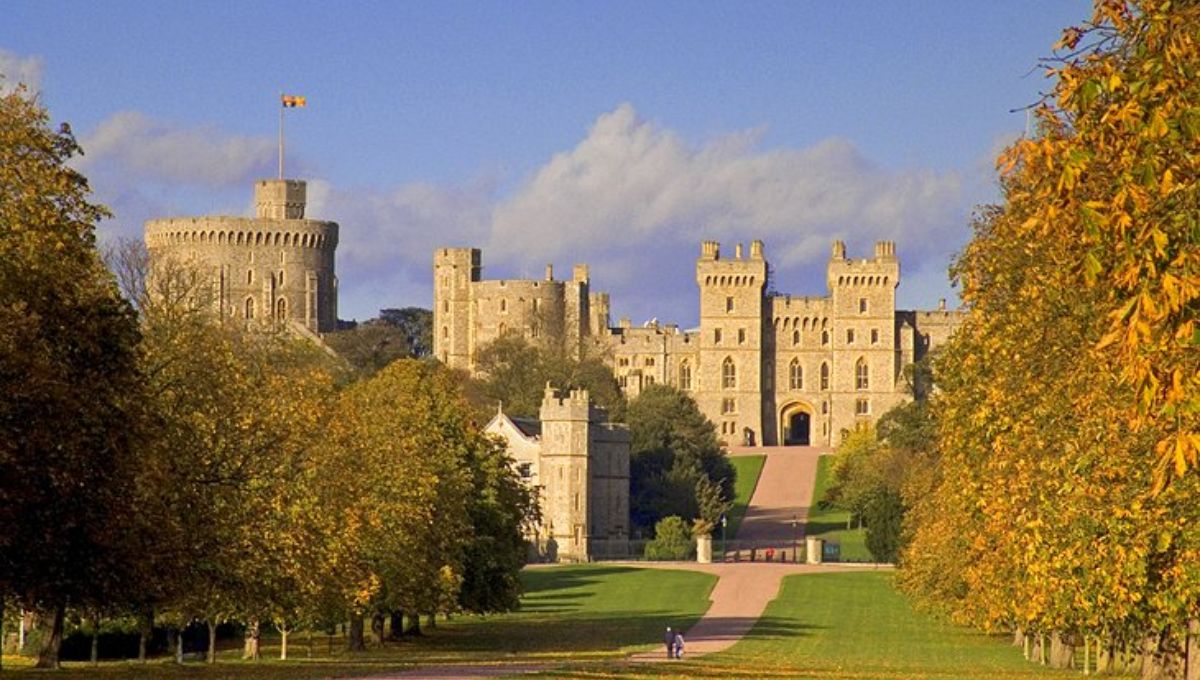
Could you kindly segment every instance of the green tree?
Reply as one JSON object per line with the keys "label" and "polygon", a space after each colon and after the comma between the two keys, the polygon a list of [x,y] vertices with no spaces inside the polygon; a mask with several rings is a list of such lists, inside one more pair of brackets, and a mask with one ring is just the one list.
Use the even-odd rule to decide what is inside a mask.
{"label": "green tree", "polygon": [[324,335],[324,341],[361,375],[368,376],[377,372],[395,360],[406,358],[425,358],[431,355],[431,331],[432,313],[428,310],[412,307],[400,309],[382,309],[379,317],[356,325],[352,328]]}
{"label": "green tree", "polygon": [[94,244],[94,225],[109,214],[104,207],[88,202],[88,182],[67,164],[80,150],[66,125],[51,131],[44,108],[22,88],[0,97],[0,599],[11,597],[25,607],[48,613],[53,625],[38,666],[57,667],[66,607],[103,605],[125,593],[130,577],[131,537],[123,531],[122,519],[134,513],[130,504],[135,468],[133,457],[141,419],[137,402],[142,387],[136,364],[137,323],[131,307],[120,298],[111,276],[104,268]]}
{"label": "green tree", "polygon": [[645,544],[644,555],[647,560],[673,561],[683,561],[692,558],[694,548],[691,533],[685,520],[677,516],[670,516],[662,519],[655,526],[655,538]]}
{"label": "green tree", "polygon": [[[720,503],[732,501],[736,472],[726,457],[716,436],[715,426],[701,413],[693,400],[686,394],[670,386],[655,385],[649,387],[629,404],[627,418],[631,433],[631,514],[634,525],[649,529],[666,516],[677,515],[690,521],[702,516],[698,491],[703,491],[702,483],[715,485]],[[706,509],[713,510],[714,504],[706,500]]]}

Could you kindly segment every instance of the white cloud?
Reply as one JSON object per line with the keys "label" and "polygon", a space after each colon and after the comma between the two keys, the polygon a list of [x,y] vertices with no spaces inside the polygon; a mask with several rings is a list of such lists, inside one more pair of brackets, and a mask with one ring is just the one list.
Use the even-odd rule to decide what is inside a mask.
{"label": "white cloud", "polygon": [[6,94],[14,90],[18,84],[25,84],[32,92],[37,92],[40,88],[44,65],[43,60],[38,56],[23,57],[0,47],[0,95]]}
{"label": "white cloud", "polygon": [[675,133],[638,118],[632,106],[626,104],[599,117],[584,140],[570,150],[556,155],[508,200],[496,208],[489,247],[495,256],[513,260],[546,259],[572,252],[635,251],[642,248],[699,241],[703,238],[764,238],[773,249],[777,264],[791,267],[826,253],[832,238],[849,236],[862,244],[874,239],[914,240],[937,239],[949,224],[961,225],[962,180],[956,175],[927,171],[887,172],[872,165],[850,142],[833,138],[805,149],[759,149],[760,130],[731,134],[698,146],[688,144]]}
{"label": "white cloud", "polygon": [[248,184],[253,178],[270,174],[276,155],[275,141],[267,138],[229,135],[211,127],[184,127],[155,120],[139,112],[127,111],[113,114],[80,140],[86,154],[78,163],[79,168],[90,173],[98,169],[103,172],[118,175],[130,181],[146,181],[195,185],[217,188]]}

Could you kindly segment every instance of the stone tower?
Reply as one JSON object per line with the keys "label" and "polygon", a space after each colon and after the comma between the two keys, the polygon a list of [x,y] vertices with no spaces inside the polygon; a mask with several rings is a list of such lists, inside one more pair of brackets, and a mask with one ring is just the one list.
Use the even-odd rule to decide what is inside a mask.
{"label": "stone tower", "polygon": [[434,305],[433,314],[434,356],[451,368],[468,370],[471,365],[473,338],[471,334],[471,284],[480,280],[481,258],[480,250],[472,248],[440,248],[434,252]]}
{"label": "stone tower", "polygon": [[855,421],[864,417],[877,417],[898,401],[896,381],[899,369],[897,352],[895,290],[899,282],[900,270],[893,241],[880,241],[875,244],[873,258],[856,260],[846,258],[844,242],[836,241],[833,247],[827,271],[833,318],[831,343],[832,353],[832,380],[829,396],[834,417],[831,425],[834,432],[853,428]]}
{"label": "stone tower", "polygon": [[761,444],[763,429],[763,349],[765,336],[764,295],[768,270],[761,241],[752,241],[748,258],[738,243],[733,258],[721,259],[719,242],[707,241],[702,243],[701,254],[696,266],[697,283],[700,289],[700,334],[695,396],[699,406],[716,423],[723,439],[734,444]]}
{"label": "stone tower", "polygon": [[589,551],[590,528],[589,523],[589,427],[593,419],[587,390],[571,390],[566,397],[559,397],[551,386],[547,385],[540,414],[542,432],[541,473],[544,491],[543,507],[549,536],[556,544],[558,558],[586,560]]}
{"label": "stone tower", "polygon": [[171,260],[195,266],[210,275],[214,305],[221,316],[253,322],[296,323],[313,332],[335,331],[337,320],[337,278],[335,272],[335,253],[338,241],[338,223],[305,219],[306,182],[298,180],[262,180],[255,182],[255,216],[251,218],[224,216],[155,219],[145,223],[145,243],[153,260]]}

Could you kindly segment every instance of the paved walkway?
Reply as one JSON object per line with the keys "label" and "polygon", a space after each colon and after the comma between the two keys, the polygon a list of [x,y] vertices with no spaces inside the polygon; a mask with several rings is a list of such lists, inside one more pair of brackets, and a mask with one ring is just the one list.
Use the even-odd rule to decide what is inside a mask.
{"label": "paved walkway", "polygon": [[[711,605],[699,621],[685,633],[685,658],[692,658],[722,651],[731,647],[751,630],[771,600],[777,596],[783,577],[787,575],[888,568],[882,565],[854,564],[727,563],[699,564],[692,562],[627,562],[631,566],[656,569],[681,569],[714,574],[719,579],[710,596]],[[763,547],[772,546],[781,549],[791,546],[793,541],[803,537],[803,526],[811,505],[818,458],[830,450],[816,447],[738,447],[730,450],[730,455],[766,455],[767,459],[737,538],[741,541],[757,541]],[[547,671],[559,664],[527,664],[432,667],[399,673],[371,676],[370,680],[431,680],[449,678],[485,678]],[[666,660],[664,647],[632,655],[630,662],[660,662]],[[798,526],[791,525],[794,517]]]}

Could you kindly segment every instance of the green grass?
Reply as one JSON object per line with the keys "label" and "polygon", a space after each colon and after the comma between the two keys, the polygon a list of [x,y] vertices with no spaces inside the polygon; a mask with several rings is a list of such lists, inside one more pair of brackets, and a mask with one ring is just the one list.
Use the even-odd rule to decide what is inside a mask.
{"label": "green grass", "polygon": [[728,514],[727,537],[730,541],[734,539],[746,512],[767,457],[763,455],[731,457],[728,459],[736,471],[735,493],[732,507]]}
{"label": "green grass", "polygon": [[1078,671],[1055,671],[1024,660],[1019,649],[1009,645],[1007,637],[990,636],[951,625],[912,609],[907,600],[893,589],[890,571],[869,571],[857,573],[831,573],[785,577],[780,596],[771,603],[750,634],[730,650],[707,658],[649,666],[607,666],[602,670],[573,667],[577,675],[556,671],[554,677],[602,677],[821,678],[827,680],[926,680],[1017,679],[1079,676]]}
{"label": "green grass", "polygon": [[[278,639],[265,638],[262,662],[241,662],[235,640],[227,642],[215,666],[194,662],[181,667],[160,659],[144,665],[131,662],[103,662],[96,669],[85,663],[67,663],[64,671],[52,674],[56,680],[182,678],[273,680],[365,676],[418,665],[469,663],[518,663],[616,659],[632,651],[657,647],[663,625],[690,627],[707,609],[716,576],[702,573],[596,564],[528,569],[521,573],[527,591],[520,612],[485,617],[461,616],[441,621],[421,639],[371,647],[367,652],[352,655],[344,652],[344,638],[315,637],[313,658],[306,658],[305,634],[290,636],[288,662],[278,662]],[[4,658],[3,677],[49,677],[45,672],[30,670],[31,659]]]}
{"label": "green grass", "polygon": [[843,561],[869,562],[874,560],[865,545],[865,529],[860,528],[846,529],[847,523],[850,518],[849,512],[825,506],[826,491],[832,481],[833,455],[824,455],[819,458],[813,497],[813,505],[810,509],[805,531],[805,536],[815,536],[839,544]]}

